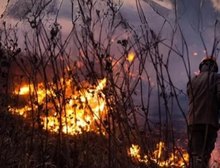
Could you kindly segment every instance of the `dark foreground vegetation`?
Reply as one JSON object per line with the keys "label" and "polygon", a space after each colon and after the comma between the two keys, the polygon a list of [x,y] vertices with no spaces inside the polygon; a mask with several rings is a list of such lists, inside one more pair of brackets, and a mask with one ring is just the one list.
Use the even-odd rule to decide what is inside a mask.
{"label": "dark foreground vegetation", "polygon": [[[96,168],[101,167],[108,167],[108,151],[106,151],[107,139],[103,136],[98,135],[94,133],[86,133],[79,135],[75,137],[69,136],[65,136],[62,138],[62,142],[59,142],[57,137],[58,135],[49,134],[42,130],[36,129],[32,129],[29,124],[19,117],[8,114],[8,112],[1,112],[0,117],[1,124],[0,129],[0,154],[1,152],[0,163],[1,167],[17,167],[21,168],[26,167],[52,167],[73,167],[86,168],[92,167]],[[125,163],[123,158],[123,166],[126,162]]]}

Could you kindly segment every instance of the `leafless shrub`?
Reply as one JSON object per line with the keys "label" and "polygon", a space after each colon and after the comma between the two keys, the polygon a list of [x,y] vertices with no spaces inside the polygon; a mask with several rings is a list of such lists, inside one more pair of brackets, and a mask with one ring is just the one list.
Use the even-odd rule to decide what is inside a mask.
{"label": "leafless shrub", "polygon": [[[23,34],[9,27],[5,21],[1,30],[0,63],[1,81],[6,81],[1,91],[1,97],[6,96],[8,100],[3,104],[4,108],[1,118],[7,117],[1,128],[1,157],[0,161],[6,166],[32,167],[135,167],[128,153],[128,148],[133,144],[139,144],[143,150],[148,156],[149,164],[136,163],[141,167],[158,166],[156,162],[150,159],[150,154],[154,152],[157,143],[162,141],[167,145],[164,156],[165,159],[171,153],[176,154],[176,149],[181,155],[183,151],[179,147],[179,138],[175,123],[175,112],[177,108],[185,126],[187,126],[184,108],[180,100],[185,95],[184,91],[175,84],[170,68],[174,57],[180,60],[185,69],[186,76],[190,79],[191,70],[187,43],[177,22],[172,25],[165,17],[158,15],[164,22],[159,32],[152,29],[147,20],[140,1],[136,1],[137,9],[141,25],[138,33],[120,13],[122,3],[109,0],[100,1],[96,0],[73,0],[69,2],[71,9],[71,20],[69,25],[70,31],[64,35],[62,30],[66,25],[61,25],[59,15],[63,2],[51,1],[25,1],[28,10],[20,15],[29,30]],[[108,109],[107,115],[97,123],[97,127],[104,128],[105,134],[97,134],[84,132],[76,136],[71,136],[63,133],[63,116],[65,119],[67,112],[66,105],[70,99],[66,93],[68,80],[71,80],[72,94],[81,89],[86,89],[87,85],[96,86],[102,78],[107,78],[107,84],[103,91]],[[44,130],[41,119],[42,115],[48,117],[51,105],[58,117],[59,127],[57,134],[51,133],[48,129]],[[29,115],[24,120],[7,114],[7,108],[12,106],[16,107],[23,106],[28,102],[31,108]],[[23,84],[27,84],[34,89],[25,97],[13,95],[14,89],[22,86]],[[41,88],[39,83],[46,89],[52,89],[54,96],[47,93],[43,102],[39,100],[38,92]],[[163,31],[165,26],[169,26],[170,34],[169,40],[163,38]],[[177,48],[174,41],[177,36],[181,38],[182,48]],[[21,35],[24,42],[23,47],[19,42]],[[10,9],[17,9],[18,1]],[[214,45],[216,49],[219,42],[216,38]],[[91,107],[87,104],[89,111],[94,114]],[[166,53],[161,53],[161,48],[165,48]],[[186,131],[183,137],[186,139]],[[54,8],[56,3],[58,7]]]}

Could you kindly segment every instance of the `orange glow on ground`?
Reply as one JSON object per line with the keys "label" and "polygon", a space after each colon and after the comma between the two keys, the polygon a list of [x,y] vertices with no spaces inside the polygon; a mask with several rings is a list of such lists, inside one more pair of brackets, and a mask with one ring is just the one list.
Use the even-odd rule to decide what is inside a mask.
{"label": "orange glow on ground", "polygon": [[[166,149],[165,143],[161,141],[156,146],[156,148],[151,155],[147,155],[141,154],[141,149],[139,145],[133,144],[131,146],[128,150],[128,154],[132,159],[134,161],[137,163],[143,163],[147,165],[148,165],[153,162],[155,164],[160,167],[173,167],[177,168],[182,167],[186,167],[186,162],[187,164],[189,160],[189,156],[188,153],[183,149],[179,149],[182,151],[176,150],[167,157],[166,160],[164,156]],[[181,155],[180,153],[181,151]]]}

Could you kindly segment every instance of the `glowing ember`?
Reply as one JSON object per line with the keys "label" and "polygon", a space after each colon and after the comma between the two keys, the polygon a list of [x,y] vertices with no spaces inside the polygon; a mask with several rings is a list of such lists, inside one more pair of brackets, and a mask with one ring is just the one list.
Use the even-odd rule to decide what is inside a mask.
{"label": "glowing ember", "polygon": [[14,113],[18,114],[24,117],[25,119],[27,116],[27,112],[30,111],[31,111],[31,107],[29,106],[25,106],[21,108],[13,108],[9,106],[9,111],[11,111],[12,112],[13,110],[13,114]]}
{"label": "glowing ember", "polygon": [[132,146],[129,150],[129,155],[134,158],[138,158],[136,159],[140,160],[140,147],[137,145],[132,144]]}
{"label": "glowing ember", "polygon": [[193,56],[197,56],[199,54],[197,52],[193,52]]}
{"label": "glowing ember", "polygon": [[92,86],[90,85],[84,88],[78,90],[71,85],[73,81],[61,79],[60,84],[65,85],[59,88],[50,82],[46,89],[42,83],[41,83],[34,89],[33,85],[25,85],[14,91],[14,95],[30,95],[27,105],[21,108],[13,107],[9,107],[9,111],[14,114],[18,114],[24,117],[31,116],[32,112],[40,114],[40,118],[43,129],[48,130],[52,132],[57,132],[61,131],[65,133],[73,135],[80,134],[83,132],[87,132],[91,131],[104,133],[101,129],[101,121],[105,116],[107,111],[105,99],[105,96],[102,92],[106,84],[106,79],[100,80],[97,86]]}
{"label": "glowing ember", "polygon": [[133,61],[135,57],[135,53],[134,52],[130,52],[127,57],[127,59],[129,62],[133,62]]}
{"label": "glowing ember", "polygon": [[143,163],[147,165],[148,165],[151,163],[153,163],[160,167],[178,167],[176,168],[182,167],[186,167],[189,160],[189,157],[187,152],[183,149],[181,149],[181,151],[176,150],[168,156],[169,157],[165,159],[165,153],[166,149],[165,144],[164,142],[159,142],[156,146],[156,150],[150,155],[141,155],[141,149],[138,145],[132,144],[128,151],[128,155],[136,162]]}

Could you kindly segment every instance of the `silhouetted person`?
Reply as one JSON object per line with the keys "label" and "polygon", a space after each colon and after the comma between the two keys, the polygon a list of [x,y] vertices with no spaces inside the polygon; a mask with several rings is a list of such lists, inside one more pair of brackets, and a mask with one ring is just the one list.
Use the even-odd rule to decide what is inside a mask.
{"label": "silhouetted person", "polygon": [[200,72],[188,82],[187,87],[187,92],[189,99],[188,125],[188,130],[190,162],[190,168],[208,168],[208,165],[212,150],[214,149],[215,142],[217,137],[219,109],[220,103],[219,99],[220,95],[220,77],[218,73],[217,75],[218,70],[218,66],[215,60],[210,57],[208,57],[200,63],[199,68]]}

